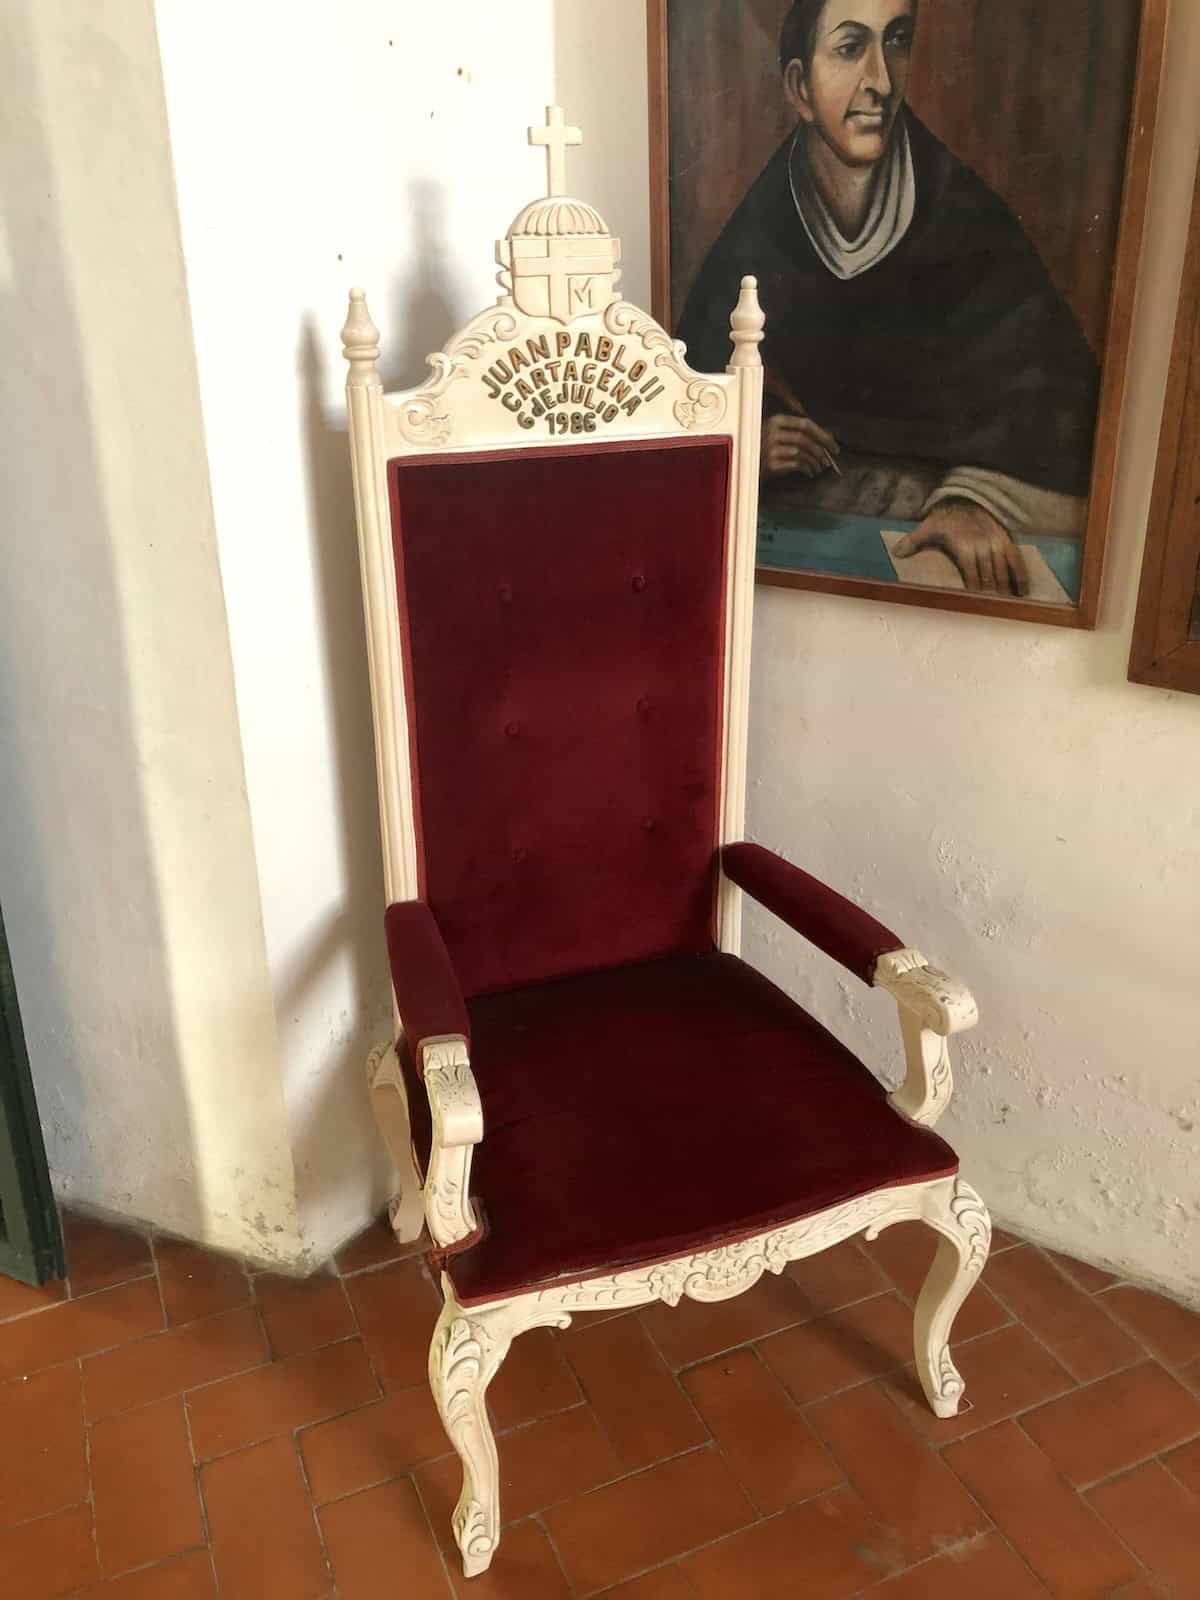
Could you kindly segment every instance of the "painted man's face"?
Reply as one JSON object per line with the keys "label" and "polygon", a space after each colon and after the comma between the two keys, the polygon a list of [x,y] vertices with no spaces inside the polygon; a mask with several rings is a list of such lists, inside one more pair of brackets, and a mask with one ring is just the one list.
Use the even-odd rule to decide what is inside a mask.
{"label": "painted man's face", "polygon": [[802,120],[814,128],[840,159],[853,166],[873,166],[886,151],[895,119],[906,94],[914,29],[913,0],[828,0],[818,21],[811,65],[806,75],[802,62],[790,62],[784,75],[788,97]]}

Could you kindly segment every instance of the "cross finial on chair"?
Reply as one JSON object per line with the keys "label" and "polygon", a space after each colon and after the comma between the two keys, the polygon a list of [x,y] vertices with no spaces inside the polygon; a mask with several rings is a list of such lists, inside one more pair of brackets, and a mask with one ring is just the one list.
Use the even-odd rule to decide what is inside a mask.
{"label": "cross finial on chair", "polygon": [[546,112],[547,124],[541,127],[530,127],[528,131],[530,145],[546,147],[548,168],[548,194],[552,196],[567,194],[565,154],[568,147],[581,145],[583,141],[582,131],[577,127],[565,125],[563,108],[551,105]]}

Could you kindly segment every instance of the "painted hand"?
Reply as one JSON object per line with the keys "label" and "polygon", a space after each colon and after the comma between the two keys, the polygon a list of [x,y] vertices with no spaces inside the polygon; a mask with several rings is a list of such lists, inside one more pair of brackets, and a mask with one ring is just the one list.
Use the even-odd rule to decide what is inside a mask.
{"label": "painted hand", "polygon": [[921,523],[895,546],[893,553],[898,559],[910,556],[924,549],[934,548],[943,550],[959,568],[968,591],[1022,596],[1028,593],[1029,582],[1024,560],[1005,528],[985,510],[969,501],[953,500],[937,505]]}
{"label": "painted hand", "polygon": [[796,415],[780,412],[764,421],[762,444],[762,476],[775,477],[797,472],[813,478],[829,470],[833,460],[841,451],[834,436],[805,415]]}

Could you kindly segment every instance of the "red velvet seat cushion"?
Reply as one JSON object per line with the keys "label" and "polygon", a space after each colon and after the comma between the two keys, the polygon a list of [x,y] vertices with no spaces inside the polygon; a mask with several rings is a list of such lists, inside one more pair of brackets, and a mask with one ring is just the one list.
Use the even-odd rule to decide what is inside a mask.
{"label": "red velvet seat cushion", "polygon": [[471,1188],[485,1207],[485,1237],[447,1263],[456,1292],[465,1303],[495,1299],[542,1282],[567,1281],[705,1248],[792,1221],[886,1184],[922,1182],[957,1171],[955,1154],[936,1134],[905,1122],[888,1107],[882,1086],[840,1043],[765,978],[731,955],[683,955],[472,999],[472,1063],[483,1101],[485,1137],[475,1154]]}

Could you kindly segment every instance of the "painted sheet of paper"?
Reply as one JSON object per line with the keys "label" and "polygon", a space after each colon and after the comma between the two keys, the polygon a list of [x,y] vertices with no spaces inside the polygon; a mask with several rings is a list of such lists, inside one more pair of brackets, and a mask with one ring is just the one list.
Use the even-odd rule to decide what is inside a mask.
{"label": "painted sheet of paper", "polygon": [[[943,551],[935,549],[923,550],[912,556],[897,559],[893,553],[895,547],[905,535],[902,531],[884,530],[881,535],[898,580],[902,583],[930,587],[965,591],[965,585],[957,566]],[[1037,547],[1029,544],[1022,544],[1018,546],[1025,562],[1030,584],[1028,599],[1042,603],[1071,605],[1072,601]]]}

